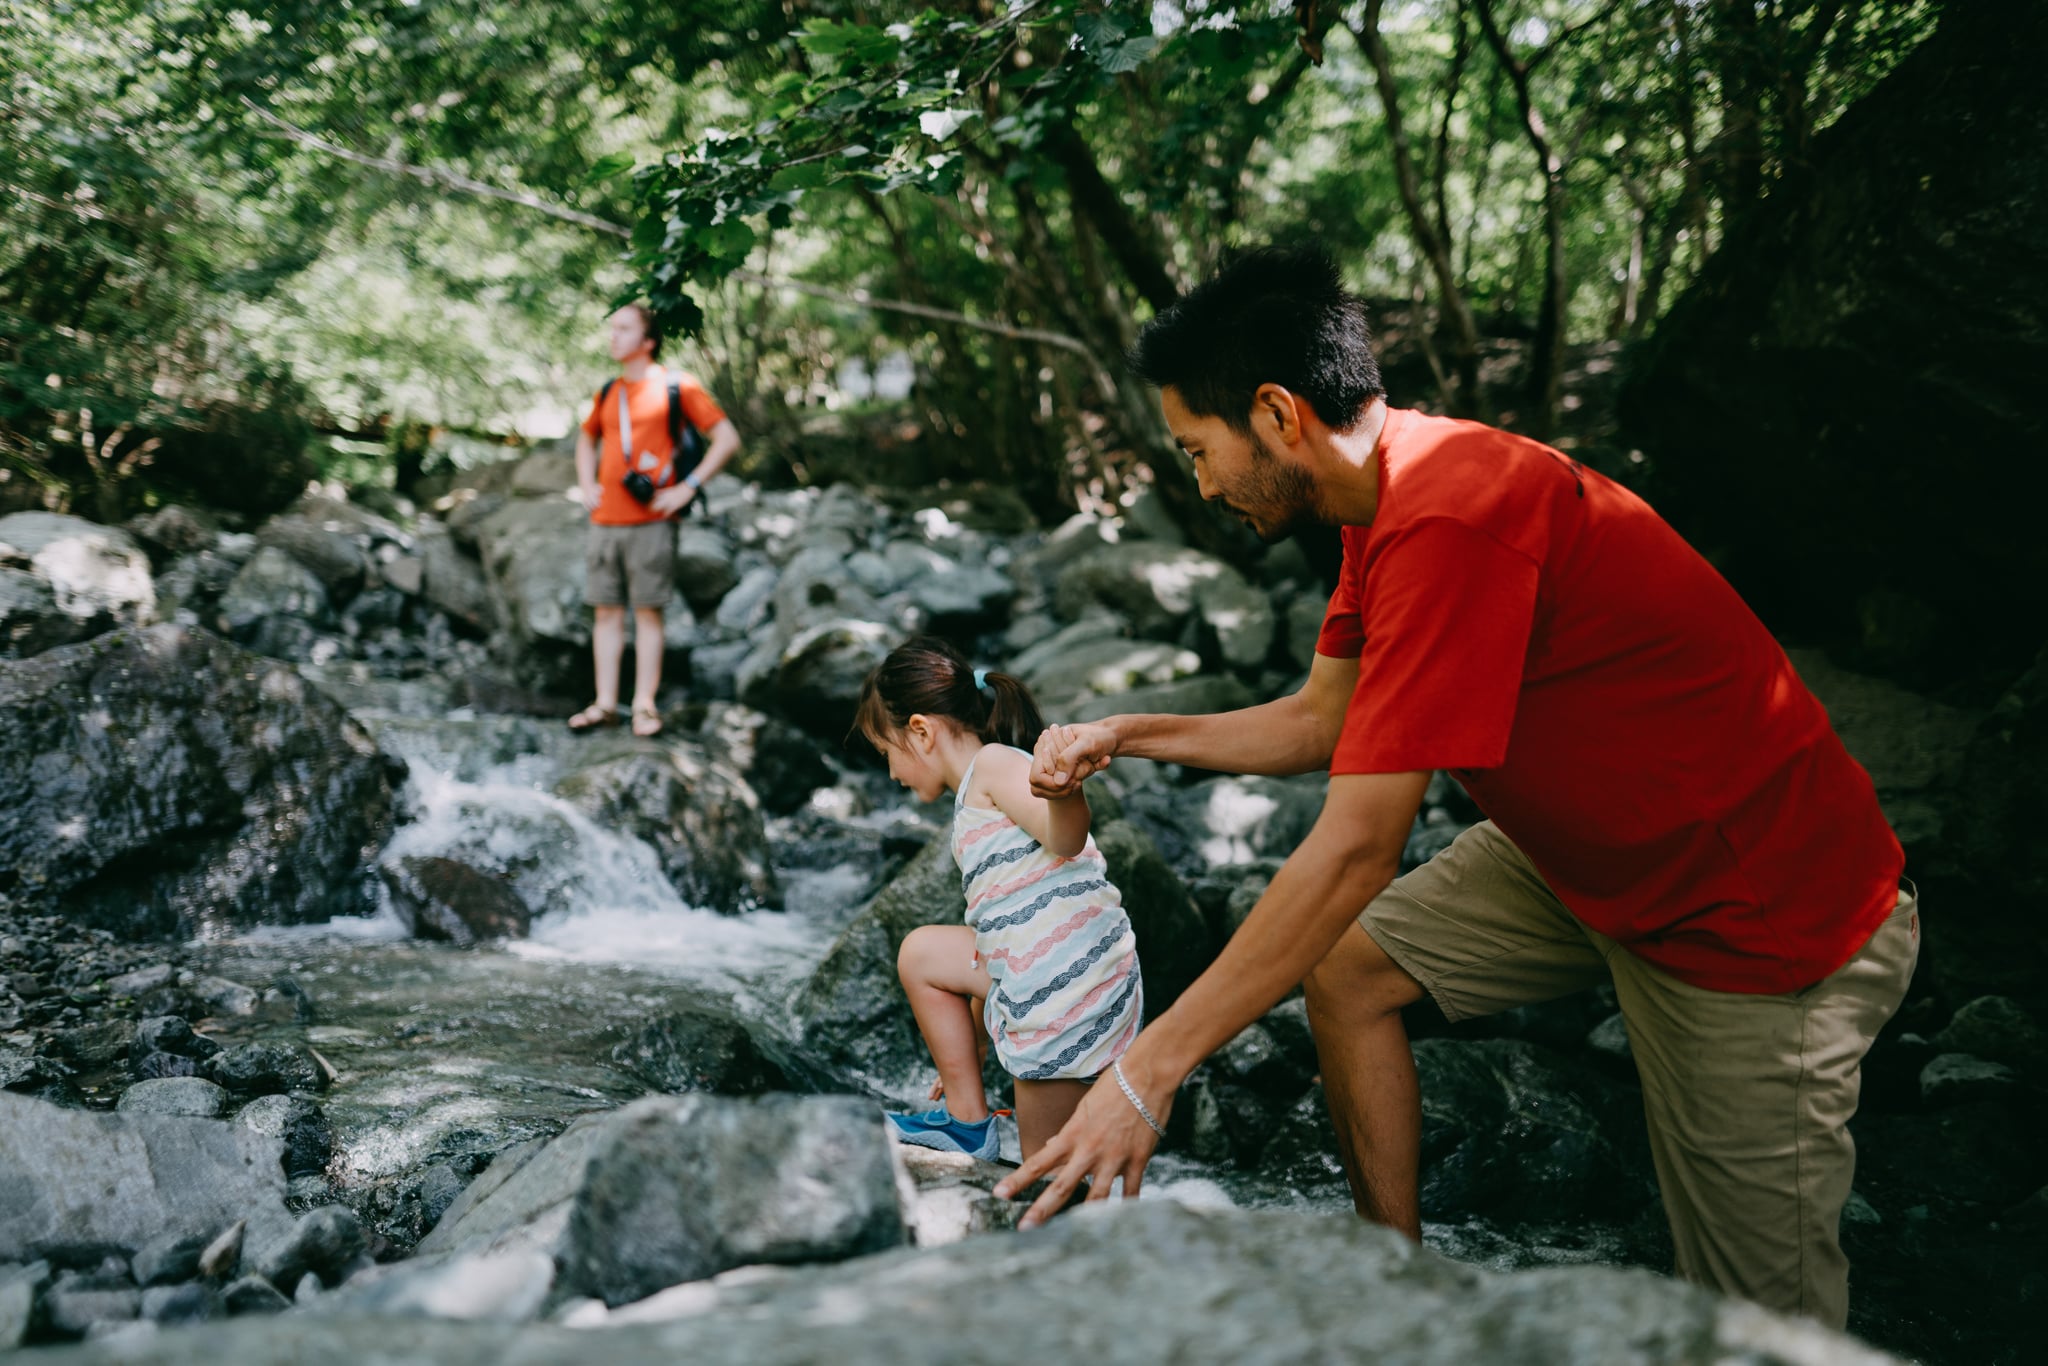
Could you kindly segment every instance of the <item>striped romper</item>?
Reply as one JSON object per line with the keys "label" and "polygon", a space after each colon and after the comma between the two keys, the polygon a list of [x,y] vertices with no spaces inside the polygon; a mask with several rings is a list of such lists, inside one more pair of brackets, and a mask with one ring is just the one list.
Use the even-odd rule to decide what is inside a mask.
{"label": "striped romper", "polygon": [[1124,1053],[1139,1029],[1142,996],[1135,937],[1102,855],[1091,836],[1077,857],[1055,857],[1000,810],[966,805],[973,767],[971,762],[958,790],[950,845],[966,886],[966,923],[974,930],[977,956],[994,984],[985,1003],[985,1024],[1002,1066],[1013,1076],[1024,1080],[1093,1079]]}

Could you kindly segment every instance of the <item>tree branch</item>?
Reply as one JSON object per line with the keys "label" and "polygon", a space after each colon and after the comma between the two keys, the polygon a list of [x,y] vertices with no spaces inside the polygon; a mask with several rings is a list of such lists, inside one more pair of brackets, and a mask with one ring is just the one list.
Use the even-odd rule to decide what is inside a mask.
{"label": "tree branch", "polygon": [[[244,105],[293,141],[350,163],[465,193],[512,203],[586,229],[629,240],[632,231],[624,225],[560,205],[527,192],[508,190],[442,170],[359,153],[297,127],[244,97]],[[842,291],[805,282],[735,270],[728,277],[750,284],[783,289],[860,308],[898,313],[941,321],[1014,339],[1037,342],[1065,349],[1094,361],[1093,352],[1079,339],[1057,332],[976,318],[953,310],[877,296],[864,289]]]}
{"label": "tree branch", "polygon": [[241,103],[258,117],[278,128],[286,138],[354,164],[479,196],[517,204],[587,229],[629,239],[632,231],[625,226],[554,203],[527,192],[508,190],[447,171],[363,154],[341,146],[290,123],[244,96]]}

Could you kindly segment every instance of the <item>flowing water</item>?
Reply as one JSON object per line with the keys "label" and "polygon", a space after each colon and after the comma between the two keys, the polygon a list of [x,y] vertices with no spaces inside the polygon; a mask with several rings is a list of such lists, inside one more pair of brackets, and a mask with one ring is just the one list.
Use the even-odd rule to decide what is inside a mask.
{"label": "flowing water", "polygon": [[[413,940],[388,906],[374,916],[307,927],[268,928],[199,949],[211,972],[272,991],[259,1015],[224,1023],[222,1042],[261,1039],[310,1044],[338,1073],[323,1102],[335,1130],[337,1158],[329,1176],[347,1186],[390,1181],[432,1160],[493,1152],[527,1138],[551,1136],[579,1113],[616,1106],[647,1091],[646,1083],[611,1062],[612,1049],[646,1023],[695,1002],[725,1004],[752,1025],[788,1037],[790,999],[873,888],[873,870],[852,863],[816,868],[801,848],[782,844],[785,910],[723,915],[684,903],[664,876],[654,851],[638,839],[600,826],[550,793],[566,749],[550,727],[510,717],[446,720],[358,713],[411,766],[404,820],[383,856],[447,855],[503,871],[538,914],[527,939],[465,949]],[[1334,1187],[1303,1191],[1168,1156],[1156,1164],[1149,1191],[1196,1203],[1342,1205]],[[856,820],[880,828],[932,819],[902,798],[876,792],[887,804]]]}

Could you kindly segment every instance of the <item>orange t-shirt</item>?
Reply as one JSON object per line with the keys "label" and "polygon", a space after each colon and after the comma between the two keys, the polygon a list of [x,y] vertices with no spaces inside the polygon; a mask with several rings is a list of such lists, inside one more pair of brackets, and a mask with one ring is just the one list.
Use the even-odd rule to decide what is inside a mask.
{"label": "orange t-shirt", "polygon": [[[620,439],[620,394],[623,389],[631,423],[634,464],[652,477],[669,462],[671,454],[667,396],[669,373],[656,364],[638,381],[617,380],[609,392],[594,398],[592,408],[581,429],[599,443],[598,481],[601,495],[590,520],[602,525],[633,525],[663,520],[665,515],[634,499],[622,484],[628,468]],[[676,371],[683,412],[705,437],[727,416],[692,376]]]}

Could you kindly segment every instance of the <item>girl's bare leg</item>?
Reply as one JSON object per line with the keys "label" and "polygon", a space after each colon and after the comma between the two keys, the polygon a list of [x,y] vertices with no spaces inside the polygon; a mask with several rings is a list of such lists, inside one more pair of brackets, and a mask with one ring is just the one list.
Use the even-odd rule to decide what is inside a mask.
{"label": "girl's bare leg", "polygon": [[1060,1131],[1089,1091],[1089,1083],[1076,1080],[1028,1081],[1020,1079],[1015,1081],[1015,1111],[1023,1157],[1028,1159],[1046,1142]]}
{"label": "girl's bare leg", "polygon": [[923,926],[908,934],[899,951],[898,974],[939,1073],[948,1110],[955,1119],[976,1124],[990,1113],[981,1079],[981,1050],[975,1003],[991,990],[990,976],[976,961],[973,930],[965,926]]}

